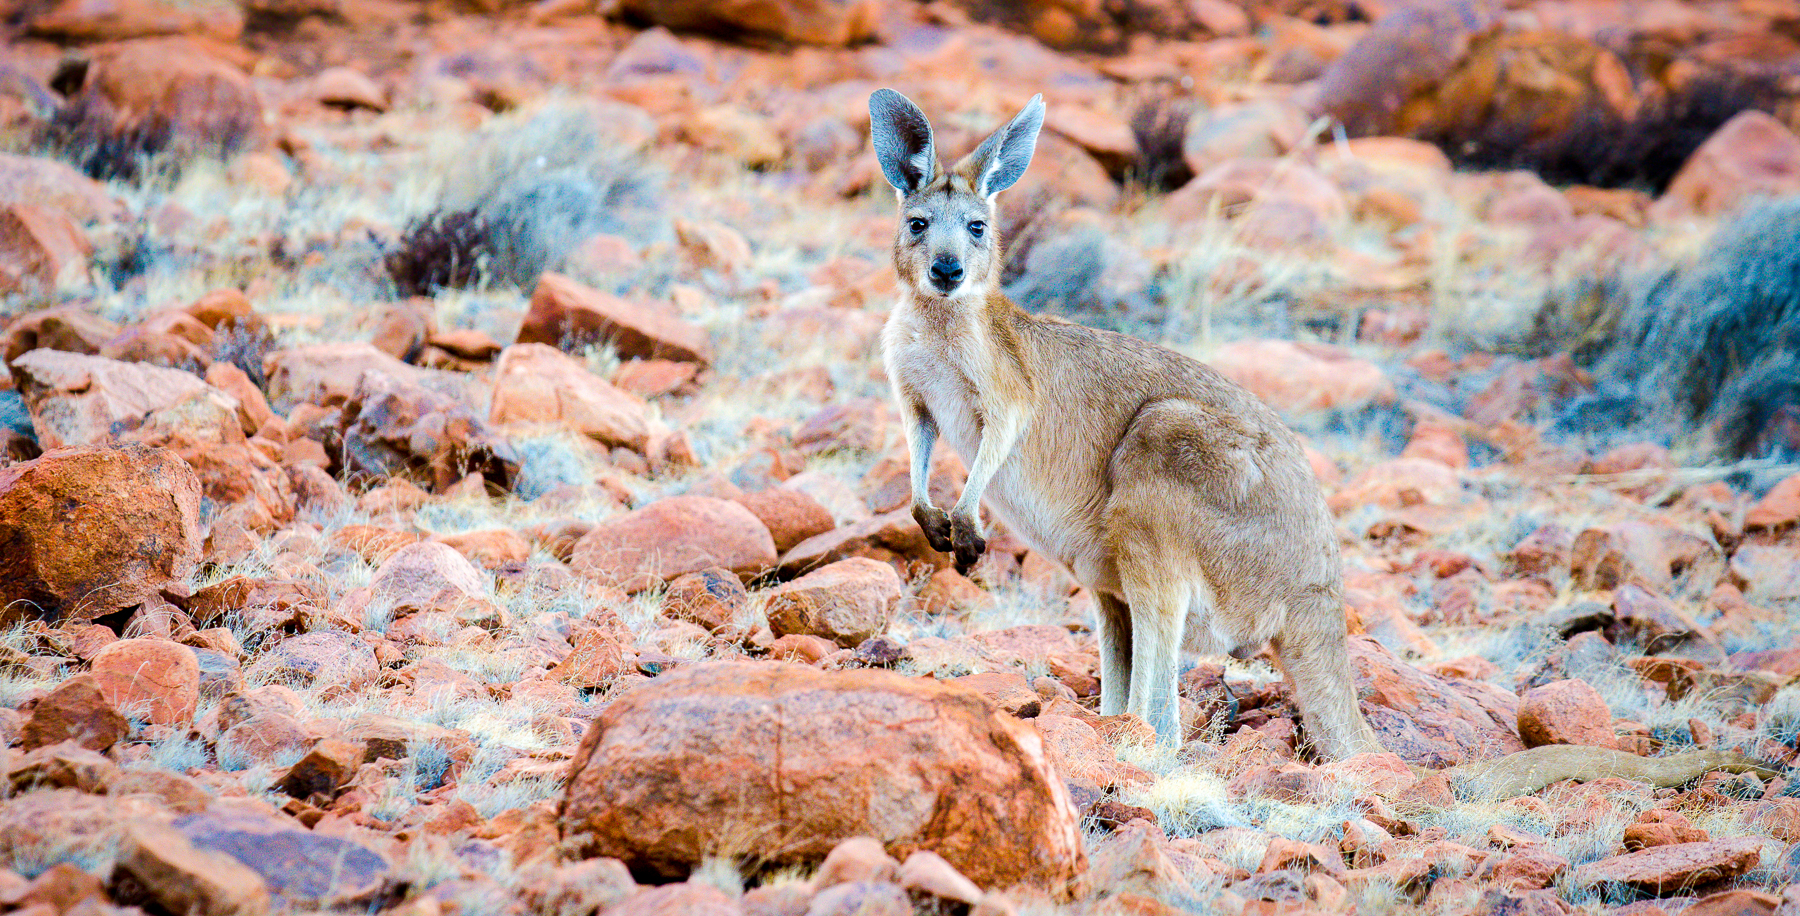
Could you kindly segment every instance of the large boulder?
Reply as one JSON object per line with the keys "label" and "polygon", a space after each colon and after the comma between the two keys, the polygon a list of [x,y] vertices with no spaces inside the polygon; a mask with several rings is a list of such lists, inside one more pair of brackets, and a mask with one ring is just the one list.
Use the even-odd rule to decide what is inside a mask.
{"label": "large boulder", "polygon": [[35,460],[0,470],[0,619],[8,623],[33,616],[59,620],[84,620],[155,600],[161,590],[185,581],[201,557],[200,484],[191,468],[168,449],[133,446],[116,449],[56,449]]}
{"label": "large boulder", "polygon": [[1352,635],[1348,644],[1363,712],[1384,747],[1410,763],[1434,769],[1501,756],[1526,749],[1515,730],[1518,717],[1517,698],[1491,686],[1463,679],[1438,677],[1402,662],[1373,638]]}
{"label": "large boulder", "polygon": [[1408,6],[1382,18],[1327,68],[1320,78],[1315,109],[1340,121],[1353,137],[1392,132],[1403,108],[1412,99],[1439,86],[1466,57],[1473,42],[1497,24],[1496,10],[1480,0],[1453,0],[1449,2]]}
{"label": "large boulder", "polygon": [[730,570],[746,580],[776,565],[777,557],[770,531],[748,510],[733,501],[688,495],[660,500],[645,507],[599,523],[575,544],[572,567],[583,575],[636,593],[679,576],[717,566]]}
{"label": "large boulder", "polygon": [[626,16],[680,31],[695,31],[724,37],[827,46],[846,46],[872,37],[879,7],[873,0],[626,0],[617,9]]}
{"label": "large boulder", "polygon": [[998,711],[975,692],[878,670],[830,672],[779,663],[726,662],[687,666],[626,694],[594,721],[575,756],[559,822],[565,837],[580,837],[587,853],[620,858],[641,876],[682,877],[709,855],[752,854],[770,864],[818,863],[843,839],[872,836],[899,858],[921,849],[936,852],[982,887],[1034,884],[1062,890],[1086,868],[1077,814],[1034,729]]}
{"label": "large boulder", "polygon": [[94,156],[111,156],[109,161],[95,161],[93,171],[130,172],[136,169],[135,154],[167,151],[190,153],[230,152],[259,141],[263,134],[263,104],[247,73],[209,51],[206,44],[183,37],[136,38],[95,48],[80,84],[56,119],[72,146]]}

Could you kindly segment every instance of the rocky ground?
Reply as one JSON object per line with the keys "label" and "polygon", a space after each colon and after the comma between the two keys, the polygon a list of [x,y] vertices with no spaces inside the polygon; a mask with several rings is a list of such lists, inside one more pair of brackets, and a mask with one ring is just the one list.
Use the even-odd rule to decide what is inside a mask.
{"label": "rocky ground", "polygon": [[[1800,13],[1779,2],[1190,0],[1186,3],[627,0],[5,0],[0,104],[9,154],[0,155],[0,422],[0,911],[237,916],[292,910],[406,914],[1439,913],[1800,914],[1800,799],[1783,771],[1800,752],[1800,392],[1800,203],[1763,200],[1800,193]],[[868,92],[889,84],[920,102],[954,156],[1040,90],[1050,114],[1032,171],[1003,201],[1010,294],[1028,307],[1131,332],[1203,358],[1277,406],[1303,434],[1339,525],[1362,706],[1392,754],[1317,762],[1271,658],[1197,659],[1181,678],[1188,741],[1159,753],[1139,720],[1100,716],[1091,601],[1059,567],[999,530],[970,576],[930,549],[906,512],[905,454],[874,348],[896,285],[886,258],[893,202],[866,147]],[[1770,767],[1659,786],[1604,776],[1498,799],[1433,770],[1558,743],[1662,756],[1698,748],[1744,752]],[[964,468],[941,454],[931,484],[942,505],[959,490]]]}

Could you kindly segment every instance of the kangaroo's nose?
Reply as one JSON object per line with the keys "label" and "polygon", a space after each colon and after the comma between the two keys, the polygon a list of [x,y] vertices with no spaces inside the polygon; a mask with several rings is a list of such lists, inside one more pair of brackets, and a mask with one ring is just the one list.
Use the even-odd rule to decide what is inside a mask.
{"label": "kangaroo's nose", "polygon": [[934,260],[930,272],[935,285],[943,289],[953,288],[963,278],[963,269],[961,263],[956,258],[946,255],[941,255]]}

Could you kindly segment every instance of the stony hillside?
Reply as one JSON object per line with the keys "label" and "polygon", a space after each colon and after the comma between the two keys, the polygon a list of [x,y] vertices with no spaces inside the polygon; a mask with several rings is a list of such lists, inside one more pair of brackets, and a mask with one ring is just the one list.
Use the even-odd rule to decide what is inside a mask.
{"label": "stony hillside", "polygon": [[[1354,913],[1800,915],[1800,510],[1800,8],[1774,0],[1009,0],[3,0],[0,13],[0,740],[0,912],[47,916],[236,916],[325,911],[424,916]],[[1028,309],[1133,334],[1201,358],[1271,403],[1303,436],[1337,522],[1362,708],[1391,753],[1318,761],[1272,657],[1187,659],[1181,681],[1185,744],[1161,751],[1136,717],[1100,715],[1093,599],[1060,567],[999,527],[967,576],[911,520],[905,447],[876,349],[893,298],[893,199],[868,148],[868,94],[885,85],[917,100],[954,158],[1040,91],[1049,114],[1031,171],[1000,199],[1008,294]],[[1609,748],[1657,762],[1499,789],[1463,765],[1557,745]],[[965,468],[941,449],[930,484],[941,506],[960,493]]]}

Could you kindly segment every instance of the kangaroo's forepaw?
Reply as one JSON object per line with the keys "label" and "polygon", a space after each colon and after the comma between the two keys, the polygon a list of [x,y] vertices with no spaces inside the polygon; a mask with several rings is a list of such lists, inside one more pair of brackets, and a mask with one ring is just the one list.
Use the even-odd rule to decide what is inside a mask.
{"label": "kangaroo's forepaw", "polygon": [[953,524],[947,512],[929,504],[915,504],[912,508],[912,515],[924,534],[932,549],[941,553],[949,553],[953,551]]}
{"label": "kangaroo's forepaw", "polygon": [[961,517],[951,517],[951,539],[958,571],[966,574],[979,560],[986,550],[986,542],[975,520]]}

